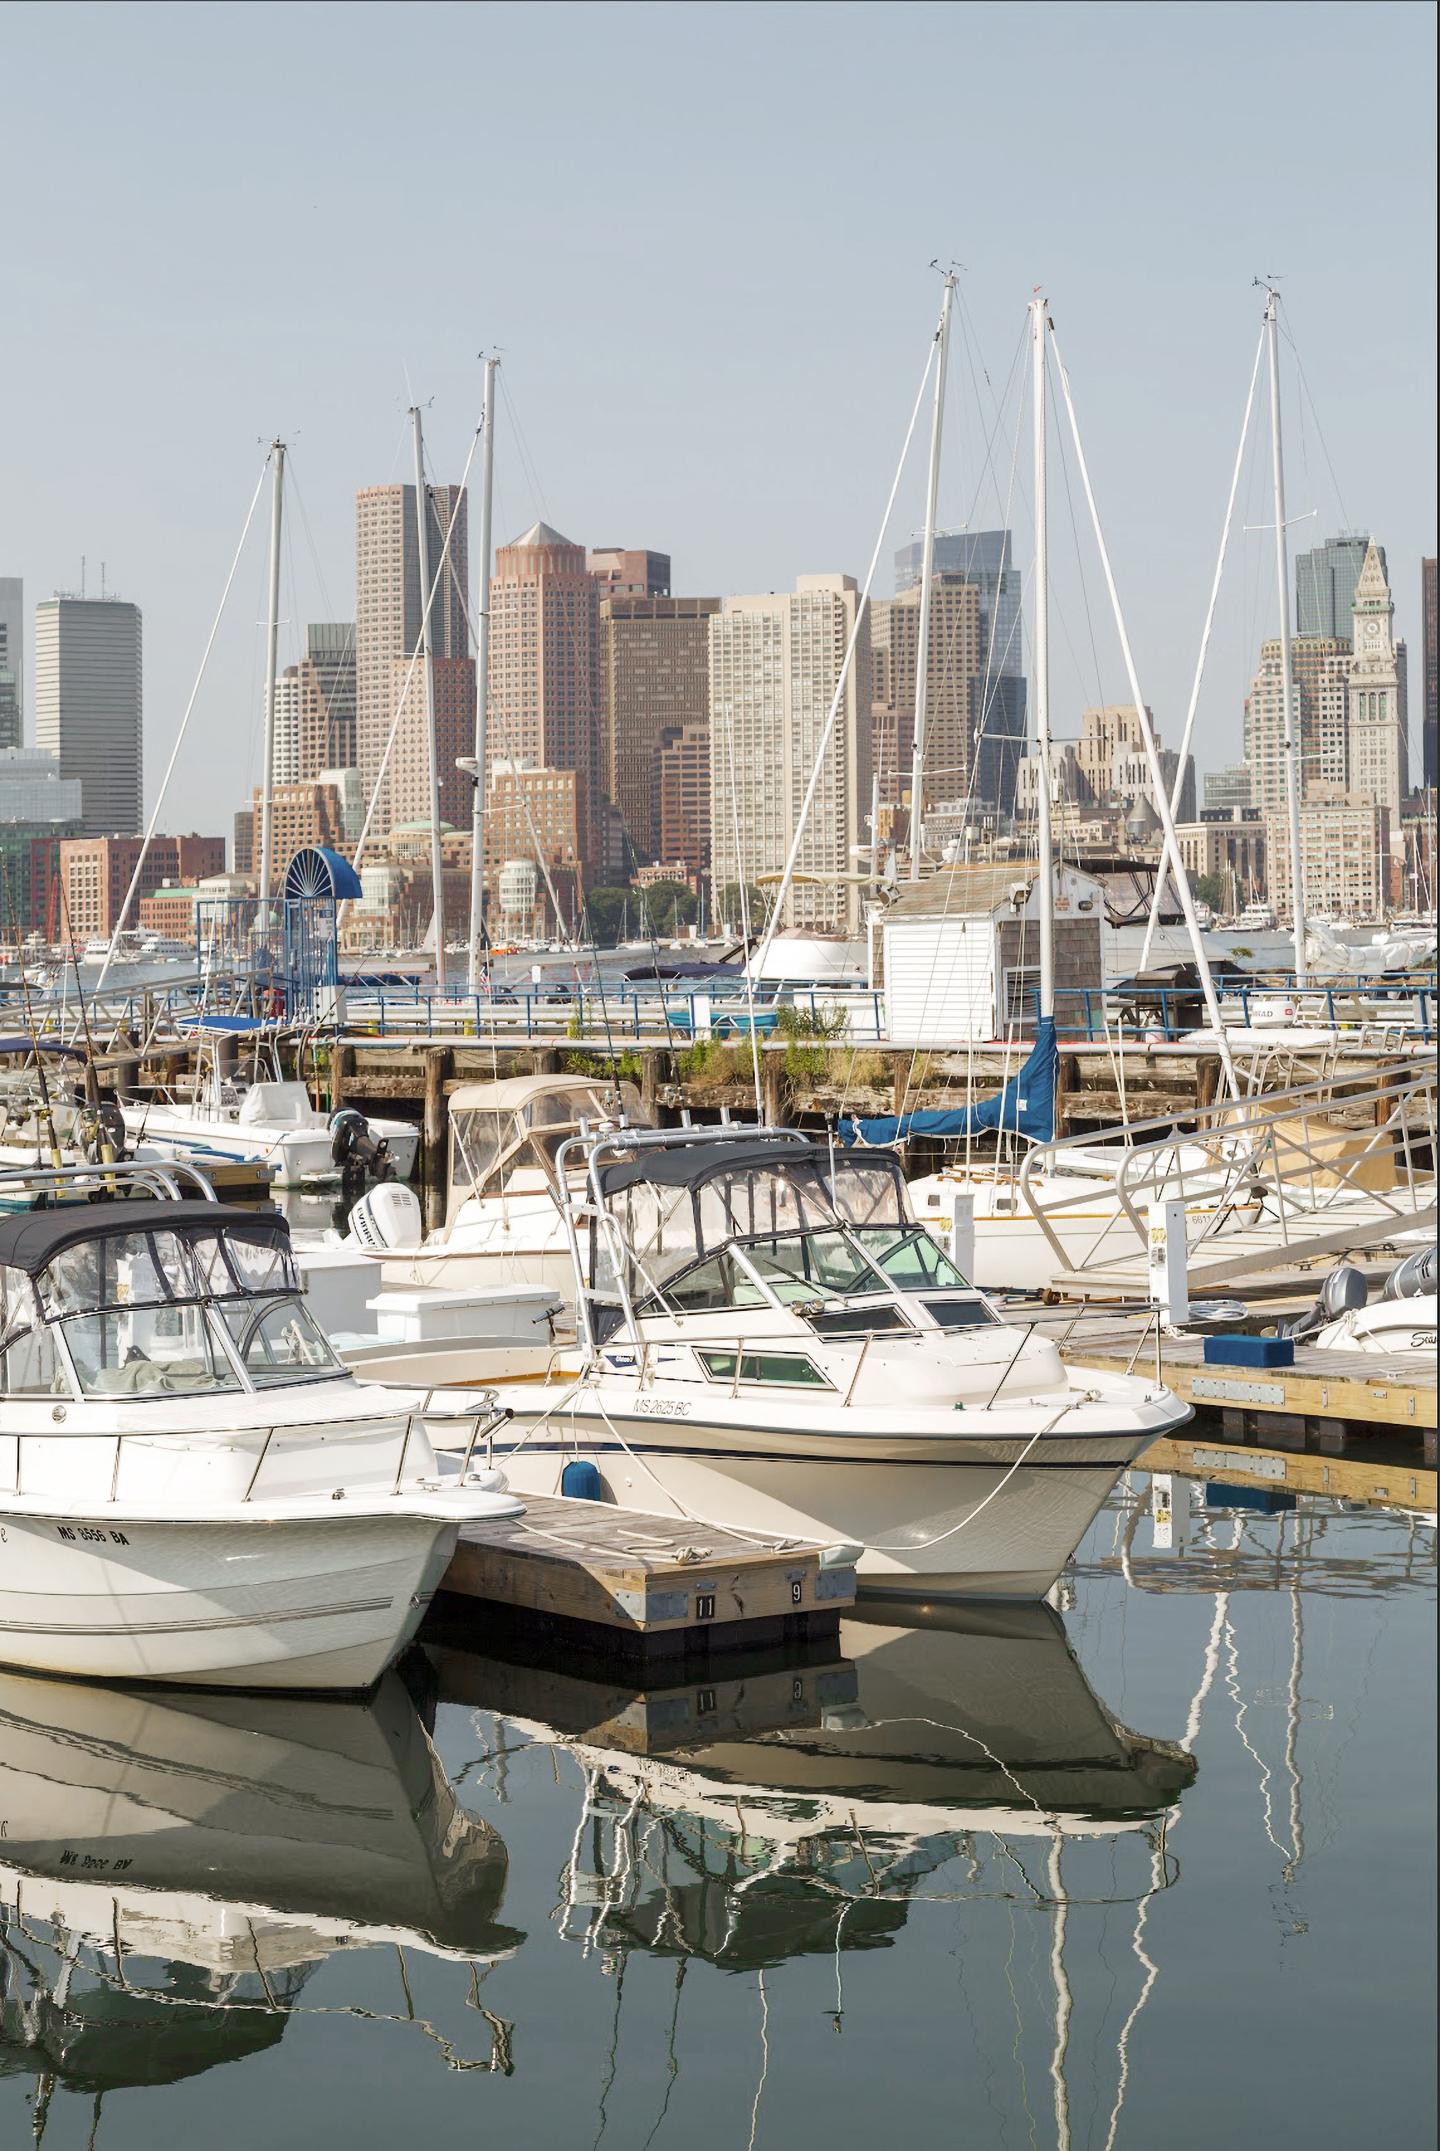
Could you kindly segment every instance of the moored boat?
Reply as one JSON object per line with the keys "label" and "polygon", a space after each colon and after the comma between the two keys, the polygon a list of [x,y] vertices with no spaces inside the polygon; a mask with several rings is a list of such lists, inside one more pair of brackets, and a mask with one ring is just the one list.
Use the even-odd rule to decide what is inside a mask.
{"label": "moored boat", "polygon": [[304,1305],[283,1219],[202,1200],[156,1200],[132,1167],[129,1199],[64,1205],[0,1218],[0,1661],[30,1670],[98,1678],[330,1690],[367,1688],[415,1632],[466,1521],[520,1512],[493,1473],[442,1477],[412,1393],[361,1385],[338,1359]]}

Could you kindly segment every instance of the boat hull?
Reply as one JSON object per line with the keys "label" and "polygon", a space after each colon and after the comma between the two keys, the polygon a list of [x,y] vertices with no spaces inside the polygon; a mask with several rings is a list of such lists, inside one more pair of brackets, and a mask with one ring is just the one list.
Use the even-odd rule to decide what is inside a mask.
{"label": "boat hull", "polygon": [[543,1425],[537,1421],[521,1446],[495,1442],[494,1455],[516,1495],[555,1495],[566,1463],[579,1458],[594,1463],[609,1501],[650,1512],[664,1507],[705,1523],[864,1547],[857,1569],[864,1596],[1041,1599],[1056,1580],[1123,1471],[1156,1438],[1154,1426],[1082,1439],[1042,1438],[1035,1461],[1021,1462],[1025,1437],[926,1444],[931,1455],[876,1454],[849,1461],[850,1436],[812,1437],[812,1454],[782,1453],[773,1432],[690,1422],[660,1434],[655,1418],[630,1416],[607,1401],[604,1415],[568,1410]]}
{"label": "boat hull", "polygon": [[414,1634],[453,1552],[459,1521],[398,1510],[394,1515],[195,1522],[7,1510],[0,1518],[0,1661],[28,1671],[88,1678],[293,1690],[358,1691],[370,1687]]}

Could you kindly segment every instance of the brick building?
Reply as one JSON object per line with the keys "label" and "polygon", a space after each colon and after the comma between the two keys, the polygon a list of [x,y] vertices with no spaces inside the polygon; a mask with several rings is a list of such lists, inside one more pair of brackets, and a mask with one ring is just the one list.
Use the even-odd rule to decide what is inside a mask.
{"label": "brick building", "polygon": [[[129,836],[95,836],[63,840],[59,847],[59,866],[71,930],[77,941],[113,935],[142,849],[142,839]],[[222,836],[153,836],[146,852],[136,901],[162,888],[192,883],[225,871],[225,840]],[[138,926],[138,916],[125,923]]]}

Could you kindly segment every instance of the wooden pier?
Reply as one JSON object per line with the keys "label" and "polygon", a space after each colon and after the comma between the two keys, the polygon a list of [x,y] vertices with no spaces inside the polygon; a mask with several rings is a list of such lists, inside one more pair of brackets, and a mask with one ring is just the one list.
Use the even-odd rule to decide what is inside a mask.
{"label": "wooden pier", "polygon": [[574,1499],[526,1496],[525,1514],[515,1520],[465,1526],[441,1588],[448,1597],[484,1601],[486,1634],[512,1626],[605,1648],[646,1664],[835,1634],[857,1591],[854,1566],[826,1563],[820,1546]]}
{"label": "wooden pier", "polygon": [[[1339,1456],[1352,1442],[1381,1434],[1418,1440],[1425,1469],[1435,1471],[1437,1436],[1437,1374],[1435,1354],[1420,1350],[1379,1353],[1322,1349],[1297,1340],[1293,1367],[1272,1368],[1206,1363],[1203,1337],[1161,1339],[1160,1364],[1164,1384],[1199,1413],[1215,1418],[1226,1435],[1238,1440],[1251,1438],[1301,1449],[1313,1438],[1321,1453]],[[1091,1327],[1082,1340],[1063,1343],[1063,1355],[1071,1365],[1112,1372],[1152,1372],[1155,1364],[1150,1317],[1133,1316]]]}

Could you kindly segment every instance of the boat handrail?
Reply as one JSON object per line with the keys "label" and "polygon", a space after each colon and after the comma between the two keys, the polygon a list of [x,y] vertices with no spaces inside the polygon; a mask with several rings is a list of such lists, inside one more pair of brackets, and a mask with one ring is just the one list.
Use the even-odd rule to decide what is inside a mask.
{"label": "boat handrail", "polygon": [[126,1187],[171,1201],[187,1199],[182,1182],[190,1182],[198,1198],[217,1203],[219,1199],[206,1171],[188,1159],[177,1157],[162,1161],[121,1160],[111,1163],[86,1161],[57,1166],[31,1165],[0,1168],[0,1194],[10,1190],[29,1190],[41,1194],[83,1190],[88,1193],[98,1184],[125,1183]]}

